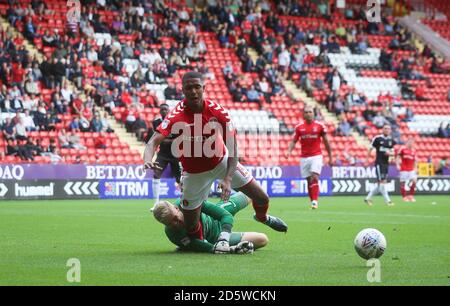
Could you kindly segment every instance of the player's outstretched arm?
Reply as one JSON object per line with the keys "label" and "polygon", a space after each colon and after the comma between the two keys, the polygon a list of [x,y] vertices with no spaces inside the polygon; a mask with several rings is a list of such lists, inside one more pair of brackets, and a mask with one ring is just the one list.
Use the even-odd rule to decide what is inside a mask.
{"label": "player's outstretched arm", "polygon": [[207,240],[193,239],[187,236],[185,231],[178,229],[165,226],[165,233],[168,239],[179,248],[180,251],[184,251],[202,253],[213,253],[214,245],[208,242]]}
{"label": "player's outstretched arm", "polygon": [[143,159],[144,157],[144,168],[145,170],[149,169],[156,170],[162,170],[159,166],[158,164],[153,162],[153,158],[157,149],[166,137],[160,133],[159,132],[155,132],[147,144],[145,148],[144,154]]}
{"label": "player's outstretched arm", "polygon": [[[210,243],[206,241],[195,239],[186,247],[182,248],[182,250],[201,253],[215,253],[215,246]],[[255,247],[253,243],[248,241],[242,241],[235,246],[230,247],[229,251],[223,254],[253,254]]]}
{"label": "player's outstretched arm", "polygon": [[366,159],[366,164],[369,164],[369,160],[370,160],[373,148],[374,147],[370,147],[368,150],[367,156]]}
{"label": "player's outstretched arm", "polygon": [[203,253],[214,253],[214,245],[204,240],[195,239],[191,241],[191,242],[186,248],[186,250],[194,252]]}

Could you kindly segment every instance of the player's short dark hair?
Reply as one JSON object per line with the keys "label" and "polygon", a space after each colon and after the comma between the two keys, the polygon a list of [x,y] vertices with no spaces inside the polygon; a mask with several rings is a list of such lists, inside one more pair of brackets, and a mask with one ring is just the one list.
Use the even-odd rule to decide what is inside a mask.
{"label": "player's short dark hair", "polygon": [[202,73],[195,71],[190,71],[186,73],[185,73],[182,78],[182,82],[184,85],[185,81],[186,81],[190,79],[200,79],[202,83],[204,82],[204,78]]}
{"label": "player's short dark hair", "polygon": [[169,107],[170,106],[166,103],[161,103],[159,106],[160,109],[162,107],[165,106]]}
{"label": "player's short dark hair", "polygon": [[383,126],[383,128],[387,126],[391,128],[392,130],[392,125],[389,123],[385,123]]}

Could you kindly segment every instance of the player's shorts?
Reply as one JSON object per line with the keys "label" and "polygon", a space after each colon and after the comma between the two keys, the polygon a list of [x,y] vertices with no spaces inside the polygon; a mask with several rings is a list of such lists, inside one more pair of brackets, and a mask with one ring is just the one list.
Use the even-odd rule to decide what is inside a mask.
{"label": "player's shorts", "polygon": [[377,164],[375,165],[376,171],[376,173],[378,181],[381,181],[386,180],[388,176],[389,164]]}
{"label": "player's shorts", "polygon": [[300,159],[300,163],[301,175],[304,178],[310,177],[314,173],[320,175],[323,165],[323,156],[321,155],[315,155],[317,156],[305,157]]}
{"label": "player's shorts", "polygon": [[400,171],[400,182],[403,182],[415,180],[417,179],[417,176],[416,171],[412,170],[414,171]]}
{"label": "player's shorts", "polygon": [[181,169],[180,162],[175,158],[171,156],[168,156],[165,154],[158,153],[157,156],[156,161],[163,170],[163,171],[170,163],[172,176],[175,178],[178,183],[180,183],[181,173]]}
{"label": "player's shorts", "polygon": [[[197,208],[208,198],[211,187],[215,180],[220,180],[224,178],[226,174],[228,161],[228,157],[226,154],[222,161],[212,170],[200,173],[190,173],[184,172],[182,176],[182,185],[183,191],[181,199],[181,207],[185,210],[193,210]],[[234,189],[240,188],[251,182],[253,178],[249,171],[245,167],[238,163],[236,171],[232,178],[231,187]]]}

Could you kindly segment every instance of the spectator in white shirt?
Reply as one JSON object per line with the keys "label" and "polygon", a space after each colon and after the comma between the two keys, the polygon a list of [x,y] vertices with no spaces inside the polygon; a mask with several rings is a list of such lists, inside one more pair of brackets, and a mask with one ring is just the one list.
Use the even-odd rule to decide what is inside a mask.
{"label": "spectator in white shirt", "polygon": [[149,49],[146,49],[145,52],[140,55],[139,59],[143,66],[144,67],[148,67],[152,65],[153,64],[152,61],[153,59],[152,54],[151,54]]}
{"label": "spectator in white shirt", "polygon": [[378,128],[382,128],[384,124],[388,123],[388,122],[385,117],[380,113],[382,112],[378,112],[372,119],[372,123]]}
{"label": "spectator in white shirt", "polygon": [[178,11],[178,18],[183,22],[187,22],[189,19],[189,14],[185,9],[185,7],[180,5],[177,11]]}
{"label": "spectator in white shirt", "polygon": [[46,106],[47,105],[43,102],[41,102],[38,107],[37,109],[37,113],[38,112],[44,115],[47,113]]}
{"label": "spectator in white shirt", "polygon": [[228,74],[232,75],[234,71],[232,64],[230,61],[227,61],[226,65],[225,66],[222,70],[225,75],[229,75]]}
{"label": "spectator in white shirt", "polygon": [[190,22],[186,25],[185,29],[187,33],[188,36],[195,35],[196,31],[196,27],[195,26],[192,22],[193,21],[188,21]]}
{"label": "spectator in white shirt", "polygon": [[259,91],[263,94],[267,103],[272,103],[271,96],[271,89],[266,77],[262,77],[262,79],[258,82],[257,87]]}
{"label": "spectator in white shirt", "polygon": [[61,95],[65,101],[71,101],[71,98],[73,91],[69,88],[67,83],[65,83],[63,89],[62,87],[61,92],[60,90]]}
{"label": "spectator in white shirt", "polygon": [[98,59],[98,55],[94,48],[92,46],[87,53],[87,59],[92,62],[97,61]]}
{"label": "spectator in white shirt", "polygon": [[95,35],[94,29],[91,23],[89,21],[85,26],[81,28],[82,33],[86,36],[90,38],[94,38],[94,33]]}
{"label": "spectator in white shirt", "polygon": [[37,107],[37,103],[35,97],[34,99],[34,94],[33,96],[32,94],[33,98],[27,95],[25,95],[22,103],[23,105],[23,109],[25,110],[32,111],[32,112],[36,111]]}
{"label": "spectator in white shirt", "polygon": [[280,71],[286,76],[290,65],[290,54],[288,50],[286,49],[284,44],[282,44],[281,47],[281,51],[278,56],[278,63]]}
{"label": "spectator in white shirt", "polygon": [[55,149],[54,152],[50,152],[45,154],[40,154],[44,156],[46,155],[50,157],[50,159],[51,163],[56,164],[62,161],[62,157],[59,154],[59,150],[57,149]]}
{"label": "spectator in white shirt", "polygon": [[332,91],[336,92],[336,94],[339,90],[341,85],[341,79],[337,70],[335,70],[333,74],[332,81]]}
{"label": "spectator in white shirt", "polygon": [[162,59],[160,55],[157,51],[158,50],[152,49],[150,49],[150,65],[152,65],[158,60],[162,61]]}
{"label": "spectator in white shirt", "polygon": [[34,112],[38,110],[38,106],[40,102],[40,98],[36,95],[32,95],[34,94],[30,95],[30,98],[32,102],[32,105],[31,112]]}
{"label": "spectator in white shirt", "polygon": [[271,11],[271,8],[269,2],[265,0],[264,0],[259,3],[259,4],[261,8],[262,11],[266,13]]}
{"label": "spectator in white shirt", "polygon": [[26,79],[24,85],[25,92],[28,94],[37,94],[39,93],[39,89],[38,84],[37,82],[33,80],[32,76],[29,73],[29,75]]}
{"label": "spectator in white shirt", "polygon": [[260,83],[258,83],[260,91],[264,93],[268,93],[270,92],[269,87],[269,83],[268,83],[266,78],[265,77],[261,77],[263,78],[258,82]]}
{"label": "spectator in white shirt", "polygon": [[103,8],[106,6],[106,0],[97,0],[97,5]]}
{"label": "spectator in white shirt", "polygon": [[62,129],[59,136],[58,135],[59,142],[62,148],[69,148],[70,146],[68,136],[65,129]]}
{"label": "spectator in white shirt", "polygon": [[134,9],[139,17],[143,17],[145,12],[145,11],[141,3],[136,7]]}
{"label": "spectator in white shirt", "polygon": [[21,98],[21,92],[17,85],[13,86],[9,91],[9,94],[12,99]]}
{"label": "spectator in white shirt", "polygon": [[69,147],[74,149],[81,150],[86,150],[87,148],[83,145],[81,144],[81,140],[79,136],[74,132],[73,132],[68,136],[69,146]]}
{"label": "spectator in white shirt", "polygon": [[113,132],[113,131],[110,125],[108,120],[108,116],[106,112],[105,112],[102,118],[101,117],[101,122],[102,128],[101,132]]}
{"label": "spectator in white shirt", "polygon": [[128,132],[132,131],[132,127],[134,122],[136,121],[135,110],[134,108],[131,108],[126,118],[125,126]]}
{"label": "spectator in white shirt", "polygon": [[23,106],[21,97],[13,98],[11,100],[9,94],[7,97],[7,100],[10,100],[10,108],[11,106],[10,113],[11,111],[14,112],[21,111],[23,110]]}
{"label": "spectator in white shirt", "polygon": [[198,49],[200,54],[205,54],[207,52],[207,48],[205,42],[201,39],[197,41],[195,38],[194,43],[198,43]]}
{"label": "spectator in white shirt", "polygon": [[16,139],[21,140],[27,140],[28,135],[26,129],[26,127],[24,123],[24,119],[22,118],[20,118],[19,122],[15,125],[16,133]]}

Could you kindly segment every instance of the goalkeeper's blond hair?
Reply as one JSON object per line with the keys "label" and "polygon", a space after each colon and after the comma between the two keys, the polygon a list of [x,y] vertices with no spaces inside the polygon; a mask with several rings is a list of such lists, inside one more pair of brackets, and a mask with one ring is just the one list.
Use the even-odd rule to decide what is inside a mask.
{"label": "goalkeeper's blond hair", "polygon": [[166,201],[159,201],[155,206],[154,211],[153,209],[153,214],[156,220],[163,224],[165,224],[165,223],[172,214],[171,211],[170,206],[172,206],[172,204],[170,202]]}

